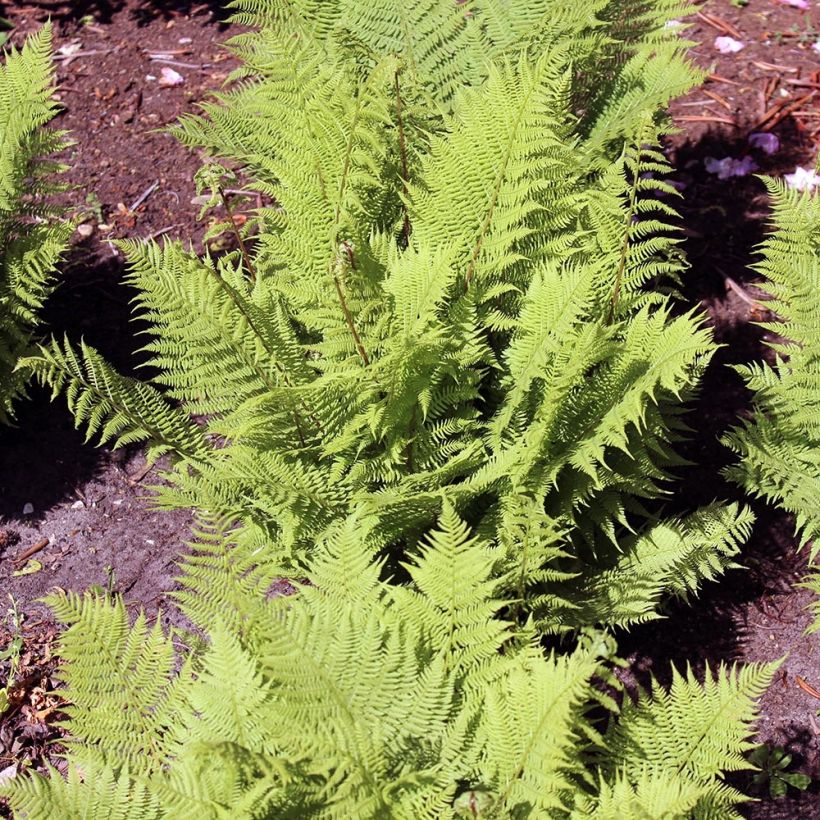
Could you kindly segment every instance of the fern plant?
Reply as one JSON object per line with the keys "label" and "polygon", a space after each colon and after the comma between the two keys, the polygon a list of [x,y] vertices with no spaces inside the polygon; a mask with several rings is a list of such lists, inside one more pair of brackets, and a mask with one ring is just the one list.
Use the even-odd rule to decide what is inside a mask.
{"label": "fern plant", "polygon": [[[79,424],[114,444],[147,442],[151,459],[168,452],[177,460],[158,499],[164,506],[194,506],[207,521],[238,521],[236,559],[271,580],[291,573],[334,523],[357,509],[378,521],[370,545],[400,561],[448,501],[497,549],[497,566],[520,617],[531,614],[544,631],[564,631],[602,622],[624,625],[655,616],[662,595],[686,595],[731,565],[752,521],[748,510],[718,504],[676,520],[657,515],[669,472],[678,462],[671,444],[686,430],[681,415],[715,347],[697,314],[674,312],[669,289],[682,271],[672,209],[654,194],[673,191],[659,176],[668,169],[657,142],[669,127],[661,108],[695,78],[676,33],[664,25],[671,4],[600,2],[585,10],[557,12],[562,3],[304,3],[244,1],[235,5],[264,27],[237,42],[246,64],[239,88],[179,127],[182,138],[238,163],[272,204],[260,209],[234,255],[200,259],[176,245],[124,243],[140,316],[151,326],[146,347],[154,378],[142,383],[117,374],[92,348],[55,340],[25,362],[38,378],[66,396]],[[223,165],[208,164],[199,178],[227,209]],[[589,89],[610,88],[604,101]],[[605,55],[596,74],[595,51]]]}
{"label": "fern plant", "polygon": [[[756,269],[767,278],[767,287],[773,299],[766,303],[780,319],[762,324],[777,340],[770,344],[776,355],[774,367],[764,362],[739,368],[754,395],[752,417],[729,433],[725,440],[741,459],[727,471],[729,476],[751,493],[776,503],[795,516],[797,535],[802,546],[809,545],[812,561],[820,547],[820,314],[817,295],[820,288],[820,204],[816,196],[790,190],[774,180],[766,180],[772,201],[774,230],[762,246],[762,259]],[[820,579],[815,573],[808,585],[820,594]],[[820,629],[820,604],[815,606],[816,620],[812,628]]]}
{"label": "fern plant", "polygon": [[57,106],[52,97],[53,77],[50,59],[51,29],[48,25],[28,40],[21,50],[10,50],[0,71],[0,423],[9,423],[13,416],[13,402],[24,393],[25,373],[16,369],[19,359],[30,350],[39,313],[53,286],[52,273],[71,233],[71,227],[55,218],[58,212],[48,199],[59,187],[54,181],[54,173],[62,170],[62,165],[46,157],[66,147],[65,133],[43,128],[55,114]]}
{"label": "fern plant", "polygon": [[[242,817],[439,818],[581,817],[628,818],[737,817],[734,806],[744,798],[724,780],[724,772],[753,768],[744,758],[756,700],[770,681],[776,665],[707,671],[703,685],[675,670],[669,691],[657,686],[618,707],[612,640],[590,631],[564,652],[544,652],[532,638],[498,617],[503,608],[492,545],[480,540],[446,504],[437,527],[406,566],[408,583],[385,582],[368,540],[379,520],[356,516],[333,526],[317,549],[296,596],[271,597],[238,572],[234,577],[234,596],[218,620],[208,621],[209,647],[188,657],[176,673],[174,639],[140,617],[132,629],[122,600],[60,592],[50,602],[69,629],[61,639],[71,732],[68,775],[17,777],[2,792],[16,812],[29,819],[78,817],[133,819]],[[188,598],[197,592],[184,584]]]}

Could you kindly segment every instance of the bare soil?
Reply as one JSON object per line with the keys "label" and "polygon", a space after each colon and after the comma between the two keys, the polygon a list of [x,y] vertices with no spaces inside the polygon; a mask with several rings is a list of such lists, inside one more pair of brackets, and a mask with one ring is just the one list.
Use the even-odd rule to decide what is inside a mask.
{"label": "bare soil", "polygon": [[[681,472],[671,507],[682,511],[718,498],[751,502],[759,519],[743,559],[746,569],[736,570],[688,605],[670,605],[667,618],[618,637],[635,682],[668,681],[669,661],[698,668],[723,662],[786,659],[762,705],[760,740],[785,745],[795,754],[795,768],[820,779],[820,701],[797,683],[797,677],[820,690],[820,636],[806,636],[808,593],[794,586],[806,571],[807,553],[797,554],[791,519],[744,495],[719,475],[732,456],[717,439],[750,405],[742,380],[726,366],[767,356],[762,333],[754,324],[766,315],[755,303],[754,249],[765,234],[768,210],[762,182],[750,175],[722,180],[707,171],[705,160],[752,157],[761,172],[779,176],[814,163],[820,131],[820,58],[810,46],[820,38],[816,8],[807,13],[773,0],[751,0],[742,8],[727,0],[710,0],[693,5],[686,36],[698,43],[691,54],[708,75],[704,85],[673,105],[673,116],[682,131],[668,145],[683,192],[682,205],[690,270],[683,287],[688,305],[702,304],[722,348],[711,365],[690,421],[695,433],[682,450],[697,465]],[[83,0],[79,2],[0,2],[0,15],[13,21],[15,43],[50,15],[55,24],[60,94],[65,110],[57,123],[73,133],[69,179],[79,187],[71,199],[85,212],[85,236],[77,235],[61,272],[62,285],[49,303],[47,321],[53,333],[85,338],[127,372],[138,364],[121,257],[109,242],[110,238],[163,236],[201,243],[204,227],[195,220],[193,176],[201,160],[161,130],[220,86],[234,66],[219,44],[237,30],[226,24],[218,3]],[[85,446],[60,399],[52,405],[44,392],[33,388],[31,401],[20,407],[18,428],[0,431],[0,590],[13,596],[28,617],[24,630],[28,671],[15,709],[0,719],[0,771],[25,760],[42,767],[59,711],[37,700],[52,682],[54,627],[39,599],[54,587],[80,590],[96,583],[120,591],[134,608],[145,607],[168,623],[179,621],[168,594],[174,587],[174,560],[189,535],[190,515],[153,511],[148,488],[156,474],[143,475],[144,455],[137,449],[117,452]],[[747,817],[820,818],[817,782],[806,792],[747,808]],[[778,135],[781,148],[770,156],[748,144],[749,134],[763,131]],[[745,44],[741,52],[724,56],[714,46],[715,37],[729,34]],[[165,65],[184,77],[181,85],[161,88],[158,80]],[[0,637],[1,650],[13,636],[8,624]],[[0,686],[9,669],[0,663]],[[41,545],[27,560],[14,560]]]}

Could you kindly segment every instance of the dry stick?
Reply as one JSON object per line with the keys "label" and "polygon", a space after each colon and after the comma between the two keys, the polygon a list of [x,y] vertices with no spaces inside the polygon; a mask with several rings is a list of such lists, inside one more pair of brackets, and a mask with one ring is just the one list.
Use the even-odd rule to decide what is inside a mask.
{"label": "dry stick", "polygon": [[815,698],[820,699],[820,692],[806,682],[800,675],[794,677],[795,678],[797,685],[806,692]]}
{"label": "dry stick", "polygon": [[130,206],[128,209],[129,212],[132,212],[147,200],[150,195],[159,187],[159,181],[155,180]]}
{"label": "dry stick", "polygon": [[402,243],[405,248],[409,243],[410,229],[411,229],[407,204],[407,199],[409,198],[408,185],[409,178],[405,136],[404,131],[402,113],[402,101],[399,80],[399,71],[397,68],[394,78],[395,82],[397,117],[401,165],[402,191],[403,197],[402,206],[403,212]]}
{"label": "dry stick", "polygon": [[733,120],[718,116],[692,116],[686,115],[684,116],[677,116],[673,118],[677,121],[684,122],[706,122],[726,124],[736,128],[740,126]]}
{"label": "dry stick", "polygon": [[129,485],[134,486],[141,482],[153,468],[154,464],[148,461],[142,468],[128,478]]}
{"label": "dry stick", "polygon": [[50,539],[46,537],[37,542],[33,545],[25,550],[16,557],[12,559],[14,563],[19,564],[24,562],[34,555],[41,551],[50,544]]}
{"label": "dry stick", "polygon": [[722,19],[714,15],[699,11],[695,15],[704,22],[722,32],[737,39],[742,39],[743,35],[739,30],[729,23]]}
{"label": "dry stick", "polygon": [[723,97],[715,93],[711,92],[706,89],[702,89],[702,92],[727,110],[731,112],[733,110],[731,104]]}
{"label": "dry stick", "polygon": [[762,120],[755,125],[755,129],[769,130],[774,127],[791,114],[797,111],[803,104],[811,99],[815,96],[816,91],[812,90],[811,92],[800,98],[791,102],[785,101],[785,104],[779,104],[768,111],[764,116]]}
{"label": "dry stick", "polygon": [[714,73],[711,73],[706,78],[706,82],[710,82],[723,83],[738,86],[742,84],[736,81],[735,81]]}
{"label": "dry stick", "polygon": [[251,262],[249,254],[243,238],[234,220],[234,215],[224,191],[220,186],[219,192],[223,206],[227,213],[234,235],[237,240],[244,263],[248,271],[252,281],[256,281],[256,276],[255,269]]}

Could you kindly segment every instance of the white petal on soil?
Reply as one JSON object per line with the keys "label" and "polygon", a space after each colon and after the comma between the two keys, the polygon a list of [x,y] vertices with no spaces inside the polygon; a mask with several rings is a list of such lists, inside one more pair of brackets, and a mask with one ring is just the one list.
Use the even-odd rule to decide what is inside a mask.
{"label": "white petal on soil", "polygon": [[159,82],[160,87],[174,87],[182,84],[186,81],[183,76],[171,68],[167,67],[162,67]]}

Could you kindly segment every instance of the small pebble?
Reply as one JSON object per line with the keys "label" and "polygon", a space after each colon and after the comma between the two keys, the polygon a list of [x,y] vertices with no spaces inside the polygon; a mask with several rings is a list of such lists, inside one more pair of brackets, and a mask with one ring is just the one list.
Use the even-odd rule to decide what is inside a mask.
{"label": "small pebble", "polygon": [[145,542],[147,545],[154,546],[156,542],[154,540],[150,539],[146,539]]}
{"label": "small pebble", "polygon": [[188,37],[182,37],[177,41],[181,45],[187,45],[192,43],[193,42],[192,38]]}
{"label": "small pebble", "polygon": [[77,510],[82,509],[86,506],[82,500],[76,500],[71,506],[72,511],[73,510]]}
{"label": "small pebble", "polygon": [[34,507],[32,503],[29,502],[24,505],[23,510],[23,515],[32,515],[34,512]]}

